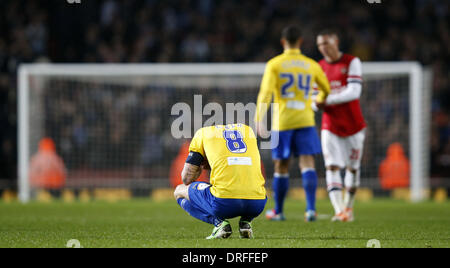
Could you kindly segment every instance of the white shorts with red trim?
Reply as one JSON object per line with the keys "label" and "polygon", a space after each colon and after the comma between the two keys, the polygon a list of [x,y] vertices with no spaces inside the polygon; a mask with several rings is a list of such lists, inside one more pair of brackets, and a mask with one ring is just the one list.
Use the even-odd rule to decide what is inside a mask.
{"label": "white shorts with red trim", "polygon": [[357,170],[360,168],[364,144],[365,136],[365,128],[359,132],[351,136],[345,137],[340,137],[334,134],[328,130],[322,130],[321,135],[322,148],[325,164],[326,167],[333,166],[337,166],[341,168],[345,168],[346,167],[350,169]]}

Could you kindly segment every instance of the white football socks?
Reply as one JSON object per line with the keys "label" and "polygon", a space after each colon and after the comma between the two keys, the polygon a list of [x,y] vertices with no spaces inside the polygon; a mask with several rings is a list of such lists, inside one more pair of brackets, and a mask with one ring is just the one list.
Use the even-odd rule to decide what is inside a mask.
{"label": "white football socks", "polygon": [[329,195],[330,200],[335,211],[336,215],[341,213],[342,211],[343,213],[344,205],[343,201],[342,184],[342,179],[339,171],[326,170],[326,174],[327,188]]}
{"label": "white football socks", "polygon": [[[345,180],[346,192],[344,200],[344,204],[346,208],[348,208],[352,209],[354,205],[355,200],[356,190],[359,187],[360,183],[359,175],[359,171],[355,174],[348,170],[346,171]],[[354,191],[349,191],[351,189]]]}

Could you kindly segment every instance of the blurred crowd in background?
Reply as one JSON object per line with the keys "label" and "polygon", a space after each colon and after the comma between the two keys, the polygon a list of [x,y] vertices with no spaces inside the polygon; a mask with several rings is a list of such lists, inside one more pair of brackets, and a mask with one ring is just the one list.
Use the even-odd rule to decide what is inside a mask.
{"label": "blurred crowd in background", "polygon": [[[367,3],[363,1],[305,0],[301,1],[289,0],[228,0],[224,1],[212,0],[125,0],[83,0],[81,4],[69,4],[65,1],[37,0],[2,0],[0,7],[0,178],[16,179],[17,151],[17,69],[20,63],[41,62],[70,63],[74,62],[91,63],[105,63],[196,62],[265,62],[282,51],[279,42],[281,29],[292,22],[302,26],[305,41],[301,51],[316,60],[321,58],[315,44],[315,34],[323,28],[333,26],[341,31],[341,46],[343,50],[358,56],[364,61],[419,61],[433,70],[433,90],[431,150],[431,174],[435,177],[450,177],[450,89],[449,78],[450,52],[449,13],[450,2],[446,0],[392,0],[380,5]],[[153,132],[153,126],[160,124],[150,120],[142,131]],[[77,140],[82,143],[85,134],[80,129],[71,140]],[[146,141],[150,147],[160,143],[150,138]],[[82,124],[85,117],[74,118],[74,124]],[[149,96],[146,105],[152,105],[152,100]],[[149,154],[146,159],[151,159],[153,154]],[[57,143],[59,150],[64,146]],[[369,119],[375,115],[366,115]]]}
{"label": "blurred crowd in background", "polygon": [[[254,103],[259,90],[260,75],[244,78],[251,81],[244,85],[238,82],[239,78],[232,76],[212,79],[207,76],[146,77],[144,82],[126,77],[113,81],[104,77],[98,77],[95,82],[81,78],[46,77],[42,83],[43,93],[30,95],[36,105],[44,109],[32,111],[30,122],[40,122],[43,126],[43,132],[55,141],[69,171],[69,179],[79,180],[86,177],[99,179],[114,178],[152,179],[167,178],[174,159],[189,152],[180,152],[181,146],[189,139],[174,139],[172,130],[174,119],[179,121],[180,115],[171,115],[173,105],[177,103],[187,103],[191,108],[200,105],[206,110],[206,106],[215,103],[222,107],[223,115],[216,111],[210,113],[203,111],[203,123],[209,126],[213,114],[215,119],[220,116],[219,124],[226,122],[237,122],[252,125],[253,115],[248,113],[239,122],[235,113],[235,120],[229,118],[229,104],[243,103],[248,104]],[[392,143],[399,142],[405,151],[409,152],[409,116],[408,77],[371,78],[367,77],[363,87],[364,93],[361,99],[370,131],[367,132],[361,174],[365,186],[376,187],[379,167]],[[273,174],[271,150],[260,150],[267,174]],[[301,176],[292,164],[292,173],[295,178]],[[35,135],[39,131],[31,130],[30,136],[37,142]],[[319,167],[324,167],[322,157],[317,157]],[[201,102],[194,102],[194,95],[201,95]],[[318,173],[321,178],[325,176],[323,168],[319,168]],[[194,133],[195,123],[191,123],[190,134]],[[317,113],[316,119],[320,127],[321,116]],[[41,93],[40,87],[31,89]],[[190,128],[187,122],[182,128]],[[174,124],[177,130],[180,125]]]}

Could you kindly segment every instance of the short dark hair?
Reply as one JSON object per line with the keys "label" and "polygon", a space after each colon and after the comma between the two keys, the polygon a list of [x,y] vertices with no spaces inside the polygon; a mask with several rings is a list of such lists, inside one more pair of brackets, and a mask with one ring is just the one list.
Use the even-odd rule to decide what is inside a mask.
{"label": "short dark hair", "polygon": [[335,29],[331,28],[327,28],[322,30],[321,30],[318,35],[318,36],[322,36],[326,35],[330,36],[334,35],[338,37],[339,37],[339,32]]}
{"label": "short dark hair", "polygon": [[299,26],[295,25],[290,25],[286,27],[285,27],[282,32],[282,38],[287,40],[290,45],[294,45],[302,36],[302,34]]}

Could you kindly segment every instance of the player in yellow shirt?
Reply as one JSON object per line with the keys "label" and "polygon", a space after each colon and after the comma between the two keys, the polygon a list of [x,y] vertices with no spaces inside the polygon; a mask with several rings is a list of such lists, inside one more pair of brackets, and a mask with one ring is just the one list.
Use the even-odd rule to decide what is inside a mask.
{"label": "player in yellow shirt", "polygon": [[275,166],[273,188],[275,195],[275,209],[268,211],[266,215],[269,220],[284,220],[283,205],[289,186],[289,160],[291,156],[299,157],[299,166],[302,172],[303,184],[306,193],[307,205],[305,216],[305,221],[312,221],[316,220],[315,198],[317,183],[317,176],[315,170],[314,155],[321,153],[321,144],[315,127],[314,110],[310,107],[313,103],[312,94],[316,85],[320,93],[316,97],[315,105],[322,106],[330,92],[330,86],[327,78],[319,64],[301,53],[300,48],[302,43],[301,30],[296,26],[290,26],[283,29],[281,43],[284,49],[284,53],[272,59],[267,63],[258,97],[255,121],[258,134],[263,134],[264,127],[262,122],[273,98],[274,104],[272,118],[272,156]]}
{"label": "player in yellow shirt", "polygon": [[[192,216],[205,222],[215,225],[213,232],[207,239],[222,238],[228,238],[232,232],[228,219],[240,216],[239,227],[241,238],[252,238],[252,230],[251,221],[263,211],[267,200],[264,179],[261,172],[261,161],[257,143],[257,139],[252,129],[245,124],[231,124],[206,127],[198,130],[190,144],[189,153],[182,174],[183,184],[176,188],[174,195],[179,205]],[[201,173],[202,168],[211,168],[210,184],[202,182],[195,182]]]}

